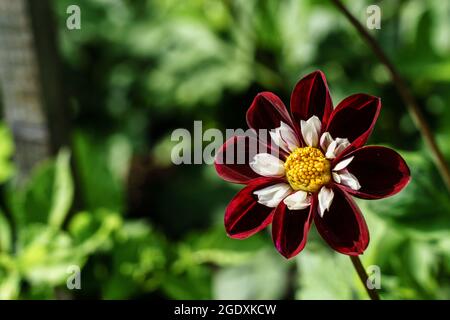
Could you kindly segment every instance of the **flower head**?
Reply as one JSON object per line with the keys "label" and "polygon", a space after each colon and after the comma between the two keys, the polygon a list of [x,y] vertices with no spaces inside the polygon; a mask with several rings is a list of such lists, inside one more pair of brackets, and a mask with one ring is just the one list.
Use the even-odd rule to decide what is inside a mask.
{"label": "flower head", "polygon": [[[287,258],[295,256],[304,248],[310,228],[314,222],[319,233],[332,248],[341,253],[349,255],[363,254],[369,243],[369,232],[365,221],[352,196],[364,199],[379,199],[396,194],[406,186],[410,179],[409,168],[400,155],[391,149],[379,146],[364,146],[375,124],[381,108],[380,99],[366,94],[356,94],[346,98],[334,108],[324,74],[317,70],[297,82],[291,97],[290,114],[280,99],[272,93],[264,92],[257,95],[247,113],[247,122],[250,128],[257,130],[263,129],[270,130],[271,141],[267,143],[265,152],[255,154],[243,164],[229,164],[216,161],[215,165],[219,176],[228,181],[247,185],[230,201],[225,214],[225,226],[229,237],[241,239],[251,236],[272,223],[272,236],[276,249]],[[222,157],[238,145],[243,146],[245,150],[236,150],[248,154],[251,137],[236,136],[224,143],[215,158]],[[266,141],[256,141],[260,146]]]}

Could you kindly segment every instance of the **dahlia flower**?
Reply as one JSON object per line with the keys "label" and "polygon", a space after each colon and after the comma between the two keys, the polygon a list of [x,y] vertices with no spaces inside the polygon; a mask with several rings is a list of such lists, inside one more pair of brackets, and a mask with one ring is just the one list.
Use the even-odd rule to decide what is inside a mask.
{"label": "dahlia flower", "polygon": [[[322,238],[336,251],[348,255],[361,255],[369,244],[369,231],[362,213],[352,198],[379,199],[396,194],[406,186],[410,179],[410,171],[402,157],[392,149],[380,146],[364,146],[372,131],[381,109],[380,98],[364,94],[357,94],[347,97],[334,108],[325,77],[320,70],[306,76],[298,82],[292,93],[289,113],[282,101],[274,93],[262,92],[257,95],[247,112],[247,125],[256,132],[269,129],[270,141],[263,141],[259,136],[235,136],[225,142],[216,155],[215,165],[218,175],[227,181],[246,185],[230,202],[225,211],[225,229],[231,238],[244,239],[271,225],[272,238],[276,248],[286,259],[295,256],[304,248],[310,228],[314,223]],[[248,155],[247,159],[241,163],[221,161],[239,145],[245,149],[236,151]],[[248,157],[251,142],[265,146],[266,150]]]}

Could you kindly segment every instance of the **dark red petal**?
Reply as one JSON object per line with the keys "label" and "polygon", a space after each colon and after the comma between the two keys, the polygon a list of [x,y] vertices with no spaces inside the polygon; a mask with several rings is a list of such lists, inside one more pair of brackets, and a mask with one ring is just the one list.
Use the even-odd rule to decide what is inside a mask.
{"label": "dark red petal", "polygon": [[381,103],[380,98],[364,94],[355,94],[344,99],[335,109],[331,114],[327,129],[325,131],[329,132],[333,138],[346,138],[350,141],[351,145],[342,153],[340,157],[351,151],[364,145],[371,133],[378,117],[381,107]]}
{"label": "dark red petal", "polygon": [[355,191],[347,187],[342,186],[342,188],[351,194],[360,198],[367,199],[378,199],[387,197],[395,194],[402,190],[407,185],[410,180],[410,171],[404,159],[396,152],[389,148],[378,146],[368,146],[356,150],[347,156],[354,156],[354,158],[347,168],[358,180],[361,186],[359,190]]}
{"label": "dark red petal", "polygon": [[313,199],[311,206],[303,210],[289,210],[283,201],[279,204],[275,211],[272,226],[272,236],[276,249],[286,258],[291,258],[298,254],[304,247],[306,243],[309,230],[312,222],[312,218],[315,207],[315,202]]}
{"label": "dark red petal", "polygon": [[369,242],[369,232],[365,221],[358,207],[351,197],[336,186],[334,189],[334,197],[329,211],[326,211],[322,217],[317,213],[314,218],[315,223],[318,231],[325,241],[335,250],[343,254],[350,255],[361,255],[367,247]]}
{"label": "dark red petal", "polygon": [[298,82],[293,91],[291,97],[291,112],[296,126],[299,126],[301,120],[307,120],[315,114],[322,122],[322,128],[325,128],[333,108],[332,101],[329,92],[325,76],[321,71],[316,71],[307,75]]}
{"label": "dark red petal", "polygon": [[251,180],[262,177],[252,170],[249,164],[257,153],[269,153],[282,159],[285,159],[278,152],[255,138],[251,136],[234,136],[223,144],[216,154],[214,164],[218,175],[224,180],[235,183],[248,184]]}
{"label": "dark red petal", "polygon": [[274,94],[270,92],[262,92],[256,96],[247,112],[246,118],[248,126],[256,130],[263,129],[273,129],[279,127],[281,121],[293,127],[291,118],[283,102]]}
{"label": "dark red petal", "polygon": [[270,178],[263,177],[265,178],[258,178],[241,190],[230,202],[226,209],[224,222],[227,233],[231,238],[244,239],[256,233],[264,228],[271,223],[274,209],[263,205],[257,202],[257,196],[254,195],[253,192],[277,183],[281,182],[280,179]]}

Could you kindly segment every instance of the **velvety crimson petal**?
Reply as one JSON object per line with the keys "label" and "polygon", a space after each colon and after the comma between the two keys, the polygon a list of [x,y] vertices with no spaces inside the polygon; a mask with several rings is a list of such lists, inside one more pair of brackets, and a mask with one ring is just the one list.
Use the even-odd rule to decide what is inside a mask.
{"label": "velvety crimson petal", "polygon": [[253,194],[254,191],[259,190],[282,181],[281,179],[263,177],[252,181],[251,183],[244,188],[231,200],[226,209],[224,221],[226,230],[228,235],[233,238],[242,239],[246,238],[256,233],[264,228],[272,222],[273,212],[275,209],[263,205],[257,202],[257,196]]}
{"label": "velvety crimson petal", "polygon": [[352,162],[346,167],[359,181],[361,188],[356,191],[344,186],[341,187],[351,194],[360,198],[367,199],[378,199],[387,197],[395,194],[402,190],[407,185],[410,180],[410,171],[404,159],[396,152],[389,148],[378,146],[368,146],[356,150],[347,156],[354,156]]}
{"label": "velvety crimson petal", "polygon": [[234,183],[247,184],[252,180],[262,176],[253,171],[249,164],[257,153],[269,153],[275,156],[279,157],[283,160],[285,157],[269,146],[251,136],[233,136],[223,144],[216,154],[214,164],[217,172],[220,177],[225,180]]}
{"label": "velvety crimson petal", "polygon": [[275,210],[272,225],[272,237],[276,248],[284,257],[289,258],[293,257],[299,253],[304,247],[306,243],[309,230],[311,226],[313,214],[315,212],[316,202],[313,198],[310,206],[302,210],[289,210],[283,201],[282,201]]}
{"label": "velvety crimson petal", "polygon": [[343,254],[350,255],[361,255],[367,247],[369,242],[369,232],[365,221],[358,207],[351,197],[338,187],[334,187],[334,197],[329,211],[326,211],[322,218],[318,213],[313,217],[318,231],[325,241],[335,250]]}
{"label": "velvety crimson petal", "polygon": [[293,91],[291,97],[291,112],[296,126],[300,125],[300,120],[306,120],[315,115],[322,121],[322,128],[325,128],[333,108],[333,106],[325,76],[321,71],[316,71],[307,75],[298,82]]}
{"label": "velvety crimson petal", "polygon": [[270,92],[262,92],[256,96],[247,112],[246,117],[248,126],[256,130],[261,129],[273,129],[280,126],[280,121],[282,121],[292,127],[293,127],[292,121],[288,112],[283,102],[274,94]]}
{"label": "velvety crimson petal", "polygon": [[378,117],[381,107],[381,103],[380,98],[364,94],[355,94],[344,99],[335,109],[332,113],[327,128],[323,131],[328,131],[333,138],[347,138],[351,144],[345,151],[341,153],[340,158],[349,152],[364,145],[371,133]]}

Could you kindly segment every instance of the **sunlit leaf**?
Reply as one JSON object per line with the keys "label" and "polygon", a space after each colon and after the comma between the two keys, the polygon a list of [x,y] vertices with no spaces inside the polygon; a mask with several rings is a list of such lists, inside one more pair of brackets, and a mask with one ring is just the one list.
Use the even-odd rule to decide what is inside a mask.
{"label": "sunlit leaf", "polygon": [[84,257],[77,254],[70,238],[67,233],[53,229],[44,225],[35,224],[35,225],[22,229],[19,235],[19,242],[17,256],[19,270],[28,281],[36,285],[43,284],[56,285],[65,283],[69,275],[68,268],[73,265],[81,267],[84,262]]}
{"label": "sunlit leaf", "polygon": [[62,150],[59,154],[56,160],[55,167],[55,179],[54,181],[52,205],[49,214],[49,224],[56,228],[60,228],[69,211],[73,201],[74,189],[71,172],[70,161],[70,153],[66,150]]}

